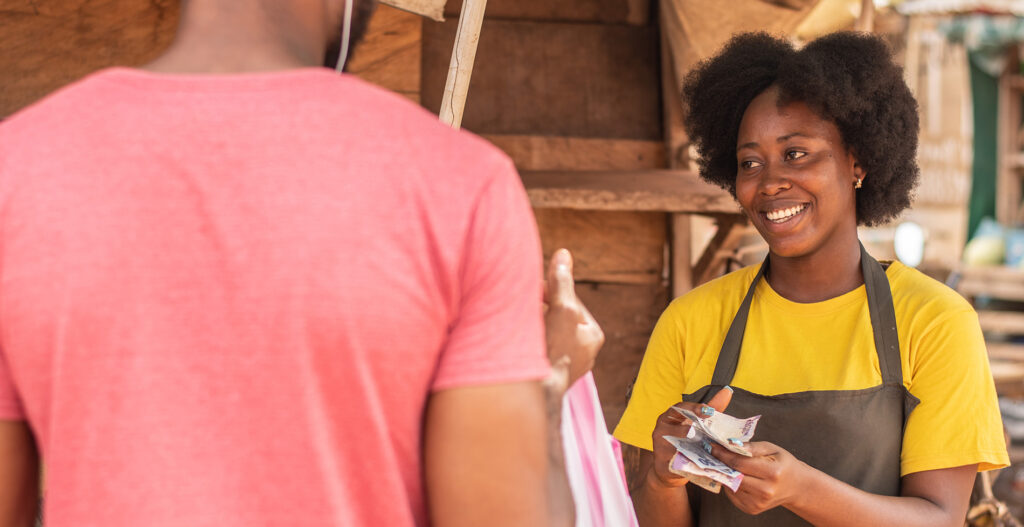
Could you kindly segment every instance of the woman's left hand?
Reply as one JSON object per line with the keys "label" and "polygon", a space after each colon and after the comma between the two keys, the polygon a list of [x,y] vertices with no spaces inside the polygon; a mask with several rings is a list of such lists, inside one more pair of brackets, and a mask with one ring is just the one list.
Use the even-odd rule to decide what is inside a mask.
{"label": "woman's left hand", "polygon": [[755,515],[773,508],[789,504],[799,497],[804,481],[811,468],[780,447],[769,442],[752,442],[745,445],[752,454],[752,458],[734,453],[717,444],[713,445],[712,454],[721,461],[744,474],[739,490],[734,492],[723,486],[723,490],[734,505],[748,514]]}

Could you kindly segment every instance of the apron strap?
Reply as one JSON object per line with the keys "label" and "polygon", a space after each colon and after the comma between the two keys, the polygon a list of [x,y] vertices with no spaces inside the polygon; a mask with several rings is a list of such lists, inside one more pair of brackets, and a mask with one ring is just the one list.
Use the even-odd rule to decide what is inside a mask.
{"label": "apron strap", "polygon": [[903,379],[896,318],[890,285],[885,272],[880,263],[868,254],[861,244],[861,263],[865,284],[870,317],[881,374],[885,384],[903,384]]}
{"label": "apron strap", "polygon": [[[861,268],[864,279],[871,325],[876,352],[878,357],[883,384],[895,384],[902,385],[903,380],[895,313],[890,287],[885,271],[879,262],[869,255],[861,243]],[[753,295],[759,282],[766,273],[769,259],[766,257],[750,286],[731,324],[724,341],[714,370],[711,385],[724,386],[731,383],[737,368],[744,335]]]}

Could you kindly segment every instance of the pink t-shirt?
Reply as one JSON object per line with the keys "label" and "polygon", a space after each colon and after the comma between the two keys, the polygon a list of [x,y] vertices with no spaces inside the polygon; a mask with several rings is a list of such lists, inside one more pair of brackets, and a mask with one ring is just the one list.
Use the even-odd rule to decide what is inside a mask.
{"label": "pink t-shirt", "polygon": [[0,419],[27,419],[37,436],[47,469],[47,526],[217,526],[306,525],[399,526],[427,524],[421,466],[422,415],[429,393],[455,387],[536,379],[548,373],[543,344],[540,244],[525,193],[509,159],[479,138],[443,127],[434,116],[400,97],[325,68],[220,76],[168,76],[118,68],[94,74],[0,124]]}

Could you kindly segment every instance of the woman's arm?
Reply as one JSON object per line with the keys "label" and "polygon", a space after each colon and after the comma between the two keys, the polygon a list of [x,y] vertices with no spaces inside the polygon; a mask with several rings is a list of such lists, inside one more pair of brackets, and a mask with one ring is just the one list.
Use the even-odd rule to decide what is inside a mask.
{"label": "woman's arm", "polygon": [[853,487],[803,463],[782,448],[767,442],[755,442],[748,445],[754,457],[747,458],[715,445],[713,455],[745,475],[738,492],[723,489],[731,501],[740,509],[752,515],[779,506],[785,507],[814,525],[845,527],[868,525],[896,525],[910,527],[959,527],[963,525],[978,465],[971,465],[912,473],[902,478],[901,495],[897,497],[872,494]]}
{"label": "woman's arm", "polygon": [[[669,464],[676,451],[675,447],[662,437],[667,435],[681,437],[687,436],[691,422],[672,408],[668,408],[658,418],[652,437],[653,451],[640,450],[639,466],[631,485],[630,492],[640,527],[691,527],[694,521],[687,494],[686,479],[668,470]],[[698,415],[709,415],[715,411],[724,411],[731,401],[733,390],[727,387],[714,395],[708,405],[680,402],[673,406],[686,409]]]}
{"label": "woman's arm", "polygon": [[678,484],[667,483],[660,480],[653,469],[654,456],[652,452],[640,449],[638,477],[636,481],[631,482],[630,492],[640,527],[692,527],[694,520],[687,495],[686,479],[678,478]]}

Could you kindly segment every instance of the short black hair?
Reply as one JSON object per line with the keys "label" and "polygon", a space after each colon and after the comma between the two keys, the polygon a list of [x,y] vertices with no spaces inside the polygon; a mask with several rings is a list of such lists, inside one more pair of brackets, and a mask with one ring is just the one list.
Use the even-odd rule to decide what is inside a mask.
{"label": "short black hair", "polygon": [[917,103],[903,79],[902,68],[893,62],[891,50],[881,38],[864,33],[838,32],[814,40],[798,51],[789,41],[763,33],[744,33],[733,37],[717,55],[699,64],[685,79],[683,97],[688,110],[685,120],[687,132],[699,152],[700,177],[729,191],[735,198],[737,169],[736,150],[739,126],[747,107],[754,98],[771,86],[778,87],[780,104],[799,101],[807,104],[812,111],[836,125],[843,141],[865,171],[864,187],[857,191],[856,210],[858,224],[878,225],[894,218],[910,205],[920,172],[916,160],[919,125]]}

